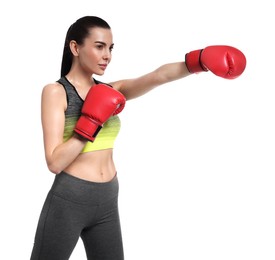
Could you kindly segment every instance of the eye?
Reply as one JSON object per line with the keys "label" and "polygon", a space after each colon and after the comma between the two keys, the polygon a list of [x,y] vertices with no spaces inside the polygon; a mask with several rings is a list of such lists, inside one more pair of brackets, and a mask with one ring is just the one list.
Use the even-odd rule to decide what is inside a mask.
{"label": "eye", "polygon": [[97,46],[96,44],[97,49],[102,49],[104,46],[102,44],[98,44]]}
{"label": "eye", "polygon": [[112,45],[109,49],[110,52],[112,52],[114,47]]}

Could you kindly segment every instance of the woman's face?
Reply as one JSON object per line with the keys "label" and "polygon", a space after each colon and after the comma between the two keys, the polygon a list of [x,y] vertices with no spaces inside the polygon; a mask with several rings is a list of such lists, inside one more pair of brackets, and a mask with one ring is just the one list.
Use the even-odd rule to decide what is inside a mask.
{"label": "woman's face", "polygon": [[90,30],[90,34],[84,41],[83,45],[78,46],[78,56],[79,64],[84,71],[91,74],[103,75],[107,67],[111,60],[112,56],[113,42],[113,38],[112,33],[110,29],[101,28],[97,27]]}

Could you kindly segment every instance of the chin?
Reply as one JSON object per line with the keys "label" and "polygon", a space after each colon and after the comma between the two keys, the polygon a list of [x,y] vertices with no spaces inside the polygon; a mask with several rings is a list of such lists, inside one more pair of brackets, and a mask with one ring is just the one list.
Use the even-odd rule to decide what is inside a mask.
{"label": "chin", "polygon": [[93,73],[95,74],[99,76],[100,76],[104,75],[104,71],[99,71],[101,72]]}

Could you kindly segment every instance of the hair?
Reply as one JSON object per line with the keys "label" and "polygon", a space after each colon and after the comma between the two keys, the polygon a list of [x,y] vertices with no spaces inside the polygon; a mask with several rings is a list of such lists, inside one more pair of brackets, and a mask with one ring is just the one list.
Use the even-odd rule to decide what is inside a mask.
{"label": "hair", "polygon": [[112,29],[111,28],[107,22],[101,18],[94,16],[85,16],[81,18],[80,18],[74,23],[70,26],[67,32],[64,45],[62,61],[61,66],[61,77],[65,76],[70,71],[73,57],[70,48],[70,41],[74,40],[80,45],[82,44],[89,34],[89,29],[97,27],[101,28]]}

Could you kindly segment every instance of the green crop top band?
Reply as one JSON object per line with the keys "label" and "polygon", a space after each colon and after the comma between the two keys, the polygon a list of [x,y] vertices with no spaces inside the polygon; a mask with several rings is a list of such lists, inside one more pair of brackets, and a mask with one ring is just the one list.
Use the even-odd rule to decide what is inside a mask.
{"label": "green crop top band", "polygon": [[[74,133],[74,129],[75,125],[81,114],[81,110],[83,105],[84,100],[80,97],[75,87],[70,83],[66,77],[61,77],[57,82],[63,85],[66,92],[67,102],[67,108],[65,112],[65,125],[63,137],[64,142],[68,140]],[[82,153],[95,151],[100,150],[113,148],[115,140],[119,132],[121,124],[119,118],[117,115],[110,117],[101,129],[96,138],[94,142],[87,141],[87,142],[82,151]],[[94,79],[96,84],[103,83]]]}

